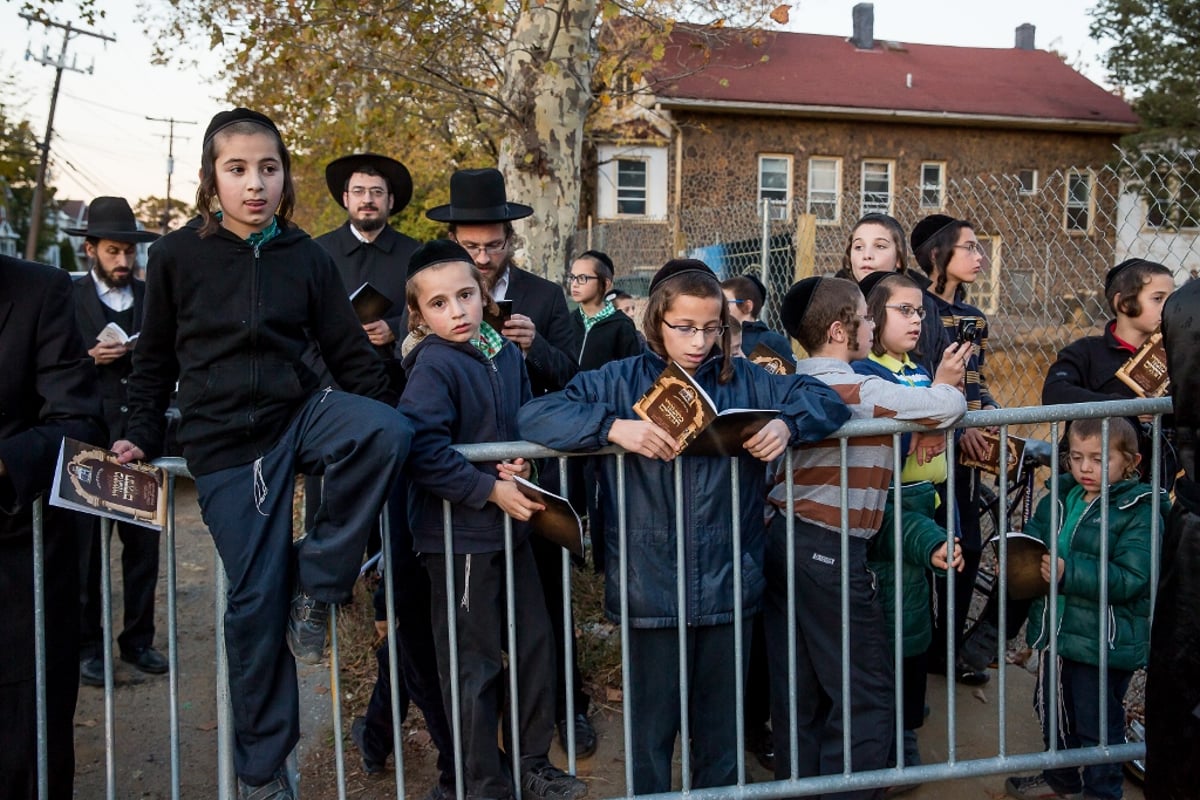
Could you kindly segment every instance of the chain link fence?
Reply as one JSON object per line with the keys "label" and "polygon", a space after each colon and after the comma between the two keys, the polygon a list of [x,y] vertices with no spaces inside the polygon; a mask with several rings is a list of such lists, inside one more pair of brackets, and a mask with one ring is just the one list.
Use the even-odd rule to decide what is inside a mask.
{"label": "chain link fence", "polygon": [[[929,213],[943,213],[971,221],[988,254],[987,269],[968,291],[968,298],[989,316],[989,351],[985,370],[994,396],[1005,406],[1038,405],[1043,377],[1059,349],[1079,337],[1099,332],[1110,315],[1102,292],[1105,271],[1132,255],[1161,262],[1174,271],[1179,284],[1200,273],[1200,171],[1193,153],[1143,154],[1120,153],[1112,164],[1098,168],[1065,168],[1049,174],[987,175],[950,180],[942,187],[899,186],[888,198],[846,190],[839,199],[835,220],[820,220],[808,212],[806,197],[771,205],[765,223],[762,205],[750,202],[684,210],[677,219],[656,222],[614,221],[580,230],[572,244],[573,253],[590,247],[606,251],[618,266],[618,285],[635,295],[644,294],[650,274],[668,259],[680,254],[703,259],[724,277],[755,271],[770,288],[765,320],[778,329],[778,300],[799,276],[832,274],[840,268],[850,228],[865,210],[887,210],[908,229]],[[821,208],[829,214],[834,204],[827,202]]]}

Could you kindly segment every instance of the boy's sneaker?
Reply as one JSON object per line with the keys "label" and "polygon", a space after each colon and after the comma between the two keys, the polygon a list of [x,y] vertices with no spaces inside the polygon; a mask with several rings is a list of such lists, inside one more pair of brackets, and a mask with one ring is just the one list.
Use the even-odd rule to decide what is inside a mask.
{"label": "boy's sneaker", "polygon": [[1083,800],[1083,792],[1063,793],[1057,791],[1047,783],[1043,775],[1039,774],[1034,776],[1014,777],[1008,778],[1005,783],[1006,792],[1009,796],[1023,800]]}
{"label": "boy's sneaker", "polygon": [[522,778],[522,790],[527,793],[527,797],[538,798],[542,800],[575,800],[586,795],[588,791],[587,785],[577,778],[560,770],[546,761],[525,772]]}
{"label": "boy's sneaker", "polygon": [[285,770],[280,770],[274,779],[263,785],[257,786],[249,786],[238,779],[238,800],[295,800],[287,779]]}
{"label": "boy's sneaker", "polygon": [[305,664],[314,665],[320,663],[324,653],[329,615],[329,605],[310,596],[298,588],[292,600],[286,635],[288,646],[297,661]]}
{"label": "boy's sneaker", "polygon": [[354,719],[350,731],[351,739],[359,751],[361,757],[363,772],[369,775],[381,773],[385,770],[386,759],[376,759],[370,755],[366,742],[366,719],[363,715]]}

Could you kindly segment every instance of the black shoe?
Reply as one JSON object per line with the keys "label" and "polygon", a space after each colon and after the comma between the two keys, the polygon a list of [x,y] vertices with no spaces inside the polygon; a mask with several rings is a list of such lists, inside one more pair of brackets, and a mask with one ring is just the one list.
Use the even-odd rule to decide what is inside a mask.
{"label": "black shoe", "polygon": [[[594,728],[586,714],[578,713],[575,715],[574,730],[576,753],[576,757],[581,758],[588,757],[594,754],[597,748],[597,736]],[[558,738],[564,752],[568,750],[568,734],[567,723],[564,719],[557,723]]]}
{"label": "black shoe", "polygon": [[298,588],[292,601],[286,634],[287,645],[297,661],[305,664],[314,665],[320,663],[324,653],[329,615],[329,605],[308,595]]}
{"label": "black shoe", "polygon": [[121,660],[132,665],[141,672],[152,674],[166,674],[169,669],[169,662],[164,656],[151,646],[149,646],[130,651],[121,651],[120,656]]}
{"label": "black shoe", "polygon": [[525,772],[521,783],[525,797],[540,800],[575,800],[586,795],[588,791],[587,785],[576,777],[562,771],[546,761],[541,764]]}
{"label": "black shoe", "polygon": [[753,753],[762,767],[773,774],[775,769],[775,760],[773,732],[763,723],[746,732],[745,737],[745,748]]}
{"label": "black shoe", "polygon": [[986,685],[990,680],[990,675],[985,671],[976,670],[964,665],[960,665],[956,671],[956,681],[961,684],[976,687]]}
{"label": "black shoe", "polygon": [[362,759],[362,769],[367,775],[382,773],[385,769],[386,758],[377,759],[370,756],[365,742],[366,726],[366,719],[362,716],[354,718],[350,731],[350,736],[353,742],[358,749]]}
{"label": "black shoe", "polygon": [[105,687],[105,680],[104,663],[102,657],[98,656],[93,656],[82,659],[80,663],[80,680],[81,684],[86,686],[101,687]]}

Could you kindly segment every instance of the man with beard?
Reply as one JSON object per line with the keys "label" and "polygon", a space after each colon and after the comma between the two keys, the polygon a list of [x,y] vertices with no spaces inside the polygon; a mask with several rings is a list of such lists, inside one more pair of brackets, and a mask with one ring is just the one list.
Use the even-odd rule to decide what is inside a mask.
{"label": "man with beard", "polygon": [[[534,209],[524,204],[508,202],[503,175],[495,168],[458,170],[451,176],[449,204],[430,209],[425,216],[448,225],[448,236],[465,248],[489,287],[493,299],[512,301],[512,313],[499,332],[522,349],[534,397],[563,389],[579,369],[571,350],[572,330],[564,293],[560,286],[513,265],[514,221],[530,216]],[[537,536],[531,540],[555,635],[557,684],[555,711],[560,742],[565,750],[568,741],[565,691],[562,682],[565,671],[561,548]],[[592,755],[597,747],[596,734],[587,716],[589,698],[582,690],[582,681],[578,666],[578,647],[573,646],[575,714],[573,725],[578,756]],[[566,489],[558,485],[557,462],[548,460],[539,465],[542,486],[565,495]]]}
{"label": "man with beard", "polygon": [[1176,501],[1168,517],[1161,547],[1161,566],[1152,627],[1145,702],[1146,752],[1145,795],[1148,800],[1178,800],[1195,797],[1200,780],[1200,702],[1200,624],[1196,612],[1200,605],[1200,465],[1197,461],[1197,444],[1200,439],[1200,308],[1200,281],[1192,280],[1175,291],[1163,306],[1161,325],[1173,400],[1176,455],[1185,474],[1175,482]]}
{"label": "man with beard", "polygon": [[401,162],[372,152],[344,156],[333,161],[326,168],[326,182],[330,193],[347,211],[348,219],[342,226],[317,238],[317,242],[331,255],[340,273],[347,292],[352,293],[365,283],[369,283],[392,302],[392,307],[382,318],[363,324],[364,330],[384,361],[393,387],[399,394],[403,386],[403,374],[395,353],[396,345],[406,336],[405,285],[409,258],[419,245],[418,241],[396,231],[387,224],[387,219],[407,206],[412,196],[412,181],[409,171]]}
{"label": "man with beard", "polygon": [[[86,228],[66,230],[69,235],[86,237],[85,248],[90,269],[87,275],[76,279],[74,288],[78,329],[100,376],[99,389],[110,442],[124,437],[129,414],[126,398],[126,380],[132,368],[133,342],[99,334],[113,323],[129,338],[141,331],[145,283],[133,277],[138,244],[158,239],[158,234],[139,230],[130,206],[123,197],[97,197],[89,206]],[[124,626],[118,640],[120,658],[146,674],[162,674],[168,671],[167,659],[154,648],[154,601],[159,562],[159,532],[130,524],[114,522],[122,543]],[[80,640],[80,682],[90,686],[104,686],[103,635],[100,589],[101,557],[100,518],[89,516],[80,545],[81,617]]]}

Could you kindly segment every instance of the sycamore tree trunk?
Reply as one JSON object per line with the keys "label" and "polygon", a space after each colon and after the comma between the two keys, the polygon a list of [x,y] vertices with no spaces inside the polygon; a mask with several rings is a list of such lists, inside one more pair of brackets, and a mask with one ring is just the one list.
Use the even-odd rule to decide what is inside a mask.
{"label": "sycamore tree trunk", "polygon": [[525,0],[505,56],[505,80],[501,100],[512,116],[508,133],[500,140],[500,169],[505,175],[509,200],[533,206],[534,216],[515,224],[525,243],[524,267],[557,282],[564,275],[571,238],[576,230],[580,205],[581,161],[584,124],[589,105],[593,57],[591,35],[599,0]]}

